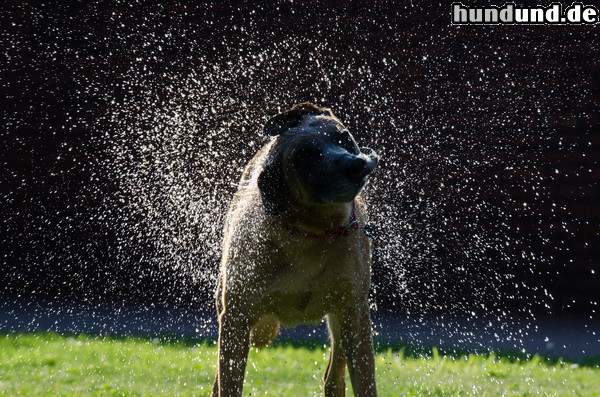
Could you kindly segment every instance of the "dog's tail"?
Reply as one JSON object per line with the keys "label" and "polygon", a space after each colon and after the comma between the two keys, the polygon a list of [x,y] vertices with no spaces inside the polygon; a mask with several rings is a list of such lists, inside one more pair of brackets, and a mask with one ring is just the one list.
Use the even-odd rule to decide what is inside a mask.
{"label": "dog's tail", "polygon": [[265,315],[257,322],[251,330],[250,335],[250,342],[252,346],[256,347],[261,348],[265,347],[269,345],[275,340],[278,335],[280,327],[280,324],[276,317],[272,315]]}

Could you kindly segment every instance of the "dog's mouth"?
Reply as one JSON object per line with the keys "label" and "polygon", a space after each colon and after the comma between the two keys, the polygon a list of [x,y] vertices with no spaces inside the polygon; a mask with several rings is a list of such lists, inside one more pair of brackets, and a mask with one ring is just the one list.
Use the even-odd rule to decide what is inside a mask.
{"label": "dog's mouth", "polygon": [[361,148],[360,154],[344,154],[339,163],[339,170],[334,173],[338,176],[336,181],[330,189],[323,189],[329,193],[324,201],[331,202],[350,202],[357,196],[366,184],[368,176],[376,168],[378,161],[378,156],[371,148]]}

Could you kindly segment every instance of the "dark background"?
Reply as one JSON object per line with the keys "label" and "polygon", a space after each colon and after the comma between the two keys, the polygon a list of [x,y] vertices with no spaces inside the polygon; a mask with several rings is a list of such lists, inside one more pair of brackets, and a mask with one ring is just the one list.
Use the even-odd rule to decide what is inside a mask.
{"label": "dark background", "polygon": [[[126,211],[130,201],[113,171],[128,164],[109,150],[115,142],[124,142],[124,127],[146,129],[155,121],[139,106],[174,107],[167,87],[184,87],[187,76],[222,70],[213,95],[189,97],[182,105],[205,133],[227,126],[222,143],[232,148],[217,168],[191,168],[188,177],[200,184],[215,181],[218,222],[234,188],[230,185],[261,141],[260,128],[268,116],[306,99],[331,108],[365,144],[377,148],[383,159],[367,196],[374,207],[373,221],[380,224],[374,268],[375,300],[378,306],[401,312],[511,311],[541,315],[566,313],[597,317],[600,294],[600,134],[598,130],[600,34],[597,26],[450,26],[450,4],[378,3],[267,3],[257,7],[243,2],[179,3],[168,6],[146,6],[133,1],[110,5],[81,3],[34,5],[10,0],[2,13],[2,122],[0,161],[0,293],[5,301],[25,299],[122,301],[204,306],[210,299],[215,276],[197,277],[185,272],[164,272],[158,278],[149,259],[155,251],[156,228]],[[217,272],[218,249],[201,254],[195,265],[206,274]],[[207,139],[200,133],[188,143],[200,152]],[[402,267],[405,277],[389,275]],[[216,228],[211,241],[218,241],[220,230]]]}

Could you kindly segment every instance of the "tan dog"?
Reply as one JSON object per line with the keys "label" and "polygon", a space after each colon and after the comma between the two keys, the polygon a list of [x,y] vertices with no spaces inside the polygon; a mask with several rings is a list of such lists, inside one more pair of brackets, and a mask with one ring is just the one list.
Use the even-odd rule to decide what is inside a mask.
{"label": "tan dog", "polygon": [[269,120],[265,127],[265,133],[276,138],[262,148],[249,163],[242,176],[238,190],[230,206],[225,226],[221,267],[216,297],[219,320],[219,349],[218,368],[212,395],[223,397],[241,396],[249,345],[265,346],[277,337],[280,324],[292,326],[302,323],[317,323],[326,315],[331,341],[330,359],[324,378],[325,396],[345,396],[345,368],[347,363],[355,396],[376,396],[374,359],[368,298],[370,282],[371,243],[361,228],[366,222],[364,203],[359,194],[365,183],[365,178],[376,166],[379,157],[370,149],[359,150],[354,139],[330,110],[303,103]]}

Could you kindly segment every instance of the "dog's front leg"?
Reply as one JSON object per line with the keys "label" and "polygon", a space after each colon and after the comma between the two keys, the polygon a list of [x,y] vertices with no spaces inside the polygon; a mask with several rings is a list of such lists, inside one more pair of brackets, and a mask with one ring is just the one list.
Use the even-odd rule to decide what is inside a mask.
{"label": "dog's front leg", "polygon": [[374,352],[371,332],[372,328],[368,304],[365,302],[356,307],[347,311],[342,321],[341,337],[348,365],[349,372],[353,388],[354,394],[361,397],[376,397]]}
{"label": "dog's front leg", "polygon": [[331,343],[330,352],[330,358],[324,378],[324,393],[325,397],[345,397],[345,381],[346,359],[341,340],[341,335],[339,319],[331,313],[327,317],[327,321],[330,334]]}
{"label": "dog's front leg", "polygon": [[238,314],[234,314],[226,310],[219,317],[218,366],[216,378],[213,386],[212,397],[231,397],[242,396],[242,391],[246,365],[249,348],[249,324],[246,318]]}

